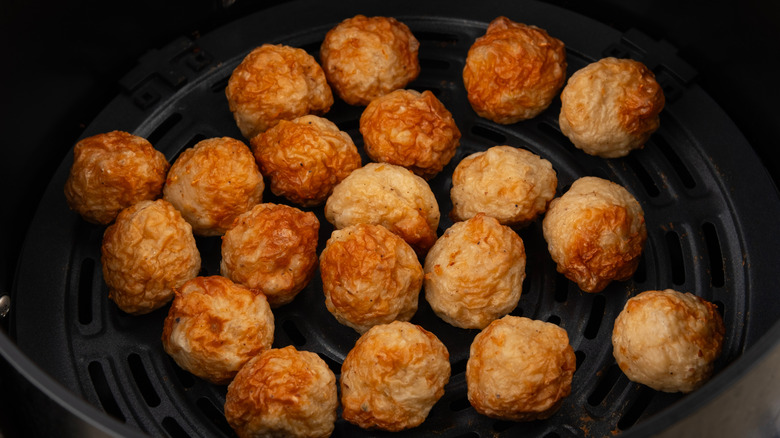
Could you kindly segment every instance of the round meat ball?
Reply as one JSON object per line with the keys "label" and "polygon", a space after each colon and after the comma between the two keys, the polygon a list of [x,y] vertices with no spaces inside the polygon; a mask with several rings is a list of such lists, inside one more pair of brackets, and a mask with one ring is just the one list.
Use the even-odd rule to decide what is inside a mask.
{"label": "round meat ball", "polygon": [[175,296],[164,323],[162,341],[165,350],[181,368],[199,377],[216,384],[228,384],[243,365],[256,355],[271,347],[274,336],[274,318],[265,296],[258,291],[247,288],[220,276],[194,277],[175,290]]}
{"label": "round meat ball", "polygon": [[236,217],[261,202],[264,188],[263,179],[250,149],[241,141],[226,137],[202,140],[193,147],[184,150],[174,162],[169,171],[162,196],[181,212],[184,219],[192,225],[194,234],[206,236],[222,235],[233,223]]}
{"label": "round meat ball", "polygon": [[461,160],[453,173],[450,194],[453,205],[450,215],[453,220],[460,221],[470,218],[481,212],[493,217],[506,226],[525,227],[542,215],[547,209],[550,202],[555,196],[557,185],[557,175],[550,162],[527,150],[508,146],[494,146],[482,152],[477,152]]}
{"label": "round meat ball", "polygon": [[659,391],[688,393],[702,386],[712,375],[715,361],[721,354],[725,330],[723,321],[714,304],[692,294],[667,289],[646,291],[630,298],[615,321],[612,336],[613,353],[618,365],[630,380],[650,387]]}
{"label": "round meat ball", "polygon": [[322,69],[313,57],[301,49],[279,44],[277,45],[265,44],[252,50],[242,61],[231,74],[226,90],[226,95],[230,109],[243,136],[249,139],[275,125],[281,120],[288,120],[308,114],[322,115],[328,111],[333,103],[333,96]]}
{"label": "round meat ball", "polygon": [[190,226],[173,206],[165,200],[159,199],[155,201],[141,201],[121,211],[113,224],[106,228],[103,236],[101,250],[102,273],[109,290],[109,296],[123,312],[138,315],[148,313],[167,304],[174,297],[174,290],[199,274],[201,266],[201,258]]}
{"label": "round meat ball", "polygon": [[288,437],[325,438],[333,433],[337,416],[338,397],[335,375],[316,353],[298,350],[291,346],[282,348],[266,350],[253,358],[242,368],[228,387],[224,409],[226,419],[239,437]]}
{"label": "round meat ball", "polygon": [[565,398],[570,394],[573,375],[576,367],[576,358],[566,331],[555,324],[509,315],[493,322],[478,334],[472,342],[466,369],[467,391],[468,400],[477,412],[492,418],[513,421],[530,421],[549,418],[557,411]]}
{"label": "round meat ball", "polygon": [[497,17],[489,25],[485,35],[476,39],[467,54],[463,77],[468,99],[475,112],[480,116],[501,124],[510,124],[535,117],[550,105],[565,82],[567,65],[564,43],[549,35],[546,31],[535,26],[514,22],[505,17]]}
{"label": "round meat ball", "polygon": [[272,128],[256,136],[250,141],[254,155],[264,176],[268,178],[271,191],[278,196],[283,196],[293,202],[306,207],[319,205],[325,202],[335,186],[355,169],[361,166],[361,157],[349,134],[340,130],[335,124],[324,118],[313,115],[307,115],[288,121],[284,120]]}
{"label": "round meat ball", "polygon": [[436,240],[440,213],[436,198],[426,181],[405,168],[387,163],[369,163],[353,172],[337,185],[325,205],[325,215],[328,221],[338,229],[360,223],[366,223],[382,225],[400,236],[415,249],[418,255],[424,255]]}
{"label": "round meat ball", "polygon": [[391,323],[374,326],[361,336],[344,360],[341,371],[341,402],[343,409],[342,418],[365,429],[378,429],[390,431],[400,431],[418,426],[425,420],[432,407],[442,396],[451,372],[448,350],[435,335],[419,326],[408,322],[395,321]]}
{"label": "round meat ball", "polygon": [[144,138],[123,131],[112,131],[85,138],[74,145],[74,160],[64,187],[64,191],[69,207],[81,215],[86,221],[97,224],[106,225],[113,221],[121,210],[143,200],[154,200],[160,196],[169,167],[169,164],[164,155],[158,151]]}
{"label": "round meat ball", "polygon": [[314,274],[317,266],[317,250],[319,222],[315,214],[311,212],[304,212],[296,208],[280,204],[262,203],[238,217],[234,226],[223,235],[221,250],[222,257],[220,269],[222,275],[248,287],[262,291],[266,296],[271,307],[275,308],[288,303],[306,286]]}
{"label": "round meat ball", "polygon": [[366,105],[371,101],[392,91],[404,87],[418,76],[420,71],[418,56],[419,42],[405,24],[392,17],[369,17],[358,15],[344,20],[329,31],[326,35],[320,49],[320,57],[325,74],[330,84],[342,100],[351,105]]}
{"label": "round meat ball", "polygon": [[568,137],[576,147],[591,155],[607,158],[623,157],[632,150],[642,148],[652,134],[659,128],[660,122],[659,114],[663,109],[665,102],[663,91],[652,72],[642,63],[628,59],[604,58],[587,66],[573,74],[561,94],[561,109],[559,117],[559,123],[562,133]]}
{"label": "round meat ball", "polygon": [[380,225],[366,224],[357,224],[333,232],[320,256],[320,270],[327,308],[339,322],[363,333],[375,325],[389,323],[395,320],[409,321],[418,309],[418,298],[423,282],[423,269],[414,250],[400,237]]}
{"label": "round meat ball", "polygon": [[375,99],[367,106],[360,118],[360,131],[363,137],[366,153],[374,161],[385,162],[406,167],[425,179],[430,179],[440,172],[450,161],[458,148],[461,134],[450,113],[431,91],[426,90],[421,93],[413,90],[397,90]]}
{"label": "round meat ball", "polygon": [[638,266],[647,236],[643,209],[636,199],[621,185],[596,177],[582,177],[574,182],[566,193],[552,201],[543,220],[543,233],[552,259],[556,262],[558,271],[577,284],[581,290],[592,293],[601,292],[612,280],[625,281],[631,277]]}
{"label": "round meat ball", "polygon": [[456,327],[482,329],[494,320],[508,314],[516,307],[521,295],[525,273],[526,255],[523,241],[512,229],[499,223],[496,219],[480,213],[473,218],[453,224],[437,241],[426,256],[424,268],[425,274],[424,286],[426,299],[436,314],[446,322]]}

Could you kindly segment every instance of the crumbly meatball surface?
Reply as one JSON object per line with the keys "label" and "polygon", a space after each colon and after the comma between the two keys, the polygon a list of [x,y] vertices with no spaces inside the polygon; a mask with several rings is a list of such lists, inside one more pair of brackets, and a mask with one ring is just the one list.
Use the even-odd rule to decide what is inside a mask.
{"label": "crumbly meatball surface", "polygon": [[366,105],[371,101],[392,91],[404,87],[419,75],[420,69],[418,58],[419,42],[405,24],[392,17],[367,17],[363,15],[357,15],[341,22],[327,33],[320,48],[320,57],[326,77],[338,96],[347,103],[353,105]]}
{"label": "crumbly meatball surface", "polygon": [[612,280],[621,281],[629,279],[638,266],[647,236],[643,209],[636,199],[622,185],[596,177],[582,177],[574,182],[566,193],[552,201],[543,221],[543,233],[552,259],[556,262],[558,271],[577,284],[581,290],[592,293],[601,292]]}
{"label": "crumbly meatball surface", "polygon": [[196,235],[212,236],[221,235],[232,225],[236,217],[261,202],[264,189],[264,182],[251,151],[245,143],[228,137],[221,137],[202,140],[192,147],[182,151],[169,170],[162,196],[181,212],[184,219],[191,224]]}
{"label": "crumbly meatball surface", "polygon": [[282,348],[266,350],[253,358],[242,368],[228,387],[224,409],[226,419],[239,437],[289,437],[324,438],[330,436],[333,432],[337,415],[338,396],[335,375],[316,353],[298,350],[291,346]]}
{"label": "crumbly meatball surface", "polygon": [[571,392],[571,384],[576,365],[576,358],[566,331],[555,324],[509,315],[493,322],[477,335],[471,345],[466,371],[468,399],[476,411],[492,418],[514,421],[529,421],[548,418],[558,410],[562,402]]}
{"label": "crumbly meatball surface", "polygon": [[102,239],[101,252],[102,273],[109,290],[109,296],[123,312],[133,314],[145,314],[161,307],[169,302],[174,296],[174,289],[197,275],[201,267],[201,258],[190,226],[173,206],[165,200],[159,199],[155,201],[141,201],[121,211],[113,224],[106,228]]}
{"label": "crumbly meatball surface", "polygon": [[453,205],[450,215],[456,221],[468,219],[481,212],[493,217],[505,225],[521,227],[527,226],[545,212],[551,200],[555,197],[557,186],[557,174],[549,161],[527,150],[508,146],[494,146],[485,151],[472,154],[463,159],[453,171],[450,195]]}
{"label": "crumbly meatball surface", "polygon": [[250,141],[254,155],[263,175],[268,179],[271,192],[278,196],[282,196],[299,205],[307,207],[323,204],[336,185],[354,170],[362,165],[361,158],[352,138],[329,120],[315,115],[307,115],[288,121],[282,120],[275,126],[256,136]]}
{"label": "crumbly meatball surface", "polygon": [[226,90],[226,95],[230,109],[243,136],[249,139],[275,125],[281,120],[288,120],[308,114],[322,115],[328,111],[333,103],[333,96],[322,69],[313,57],[302,49],[283,45],[264,44],[252,50],[242,61],[231,74]]}
{"label": "crumbly meatball surface", "polygon": [[414,250],[400,237],[380,225],[366,224],[357,224],[333,232],[320,256],[320,270],[326,307],[339,322],[352,328],[362,334],[374,325],[389,323],[395,320],[409,321],[418,309],[418,298],[423,282],[423,269]]}
{"label": "crumbly meatball surface", "polygon": [[374,326],[361,336],[343,362],[341,373],[341,401],[344,419],[365,429],[378,429],[390,431],[400,431],[418,426],[425,420],[432,407],[444,394],[444,385],[449,381],[450,373],[449,354],[443,343],[433,334],[419,326],[408,322],[395,321],[391,323]]}
{"label": "crumbly meatball surface", "polygon": [[175,290],[175,295],[164,323],[162,338],[163,347],[181,368],[197,376],[216,384],[228,384],[244,364],[259,353],[270,348],[274,338],[274,318],[265,296],[261,292],[247,288],[221,276],[194,277]]}
{"label": "crumbly meatball surface", "polygon": [[69,207],[81,215],[86,221],[97,224],[106,225],[114,221],[121,210],[143,200],[153,200],[160,196],[170,164],[161,152],[155,149],[145,138],[121,131],[112,131],[91,136],[79,141],[74,147],[74,160],[64,187],[64,191]]}
{"label": "crumbly meatball surface", "polygon": [[454,155],[460,143],[461,134],[451,114],[432,92],[426,90],[421,93],[417,91],[401,89],[377,98],[367,105],[360,118],[360,131],[363,137],[366,153],[373,160],[402,166],[411,170],[416,174],[426,179],[432,178],[447,165]]}
{"label": "crumbly meatball surface", "polygon": [[308,283],[314,274],[317,266],[317,249],[319,222],[315,214],[282,204],[262,203],[237,218],[235,226],[227,231],[222,238],[220,271],[222,275],[248,287],[262,291],[266,296],[272,308],[289,303]]}
{"label": "crumbly meatball surface", "polygon": [[468,51],[463,76],[469,102],[476,113],[480,116],[501,124],[509,124],[535,117],[549,106],[565,82],[567,64],[564,44],[538,27],[515,22],[505,17],[497,17],[489,25],[485,35],[478,38]]}
{"label": "crumbly meatball surface", "polygon": [[612,336],[613,354],[620,368],[631,381],[641,383],[659,391],[688,393],[702,386],[712,375],[715,361],[721,354],[725,330],[724,323],[714,304],[692,294],[669,289],[646,291],[630,298],[615,321]]}
{"label": "crumbly meatball surface", "polygon": [[592,63],[573,74],[561,93],[561,111],[559,117],[559,123],[562,133],[568,137],[576,147],[591,155],[607,158],[613,158],[625,156],[634,149],[642,148],[650,137],[660,126],[660,115],[665,103],[663,91],[652,72],[641,62],[628,59],[618,59],[609,57]]}
{"label": "crumbly meatball surface", "polygon": [[473,218],[453,224],[435,243],[425,258],[425,298],[438,316],[451,325],[463,328],[483,328],[496,319],[508,314],[516,307],[521,295],[525,272],[526,256],[523,241],[512,229],[499,223],[496,219],[480,213]]}

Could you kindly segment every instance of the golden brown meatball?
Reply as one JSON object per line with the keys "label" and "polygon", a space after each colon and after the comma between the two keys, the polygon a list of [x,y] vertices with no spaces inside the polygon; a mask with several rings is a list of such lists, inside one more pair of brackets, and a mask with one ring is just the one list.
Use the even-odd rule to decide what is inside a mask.
{"label": "golden brown meatball", "polygon": [[341,371],[341,399],[343,410],[342,418],[365,429],[374,428],[391,431],[398,431],[418,426],[425,420],[430,410],[443,394],[445,384],[449,381],[450,373],[449,354],[443,343],[433,334],[419,326],[408,322],[395,321],[391,323],[374,326],[362,335],[344,360]]}
{"label": "golden brown meatball", "polygon": [[88,222],[105,225],[113,221],[121,210],[143,200],[153,200],[160,196],[169,164],[164,155],[158,151],[144,138],[120,131],[114,131],[85,138],[77,143],[74,148],[74,160],[64,187],[64,191],[69,207],[78,213]]}
{"label": "golden brown meatball", "polygon": [[363,333],[374,325],[388,323],[396,320],[409,321],[418,308],[418,297],[423,283],[423,269],[414,250],[400,237],[380,225],[366,224],[357,224],[333,232],[320,256],[320,270],[327,308],[339,322]]}
{"label": "golden brown meatball", "polygon": [[239,437],[300,437],[323,438],[330,436],[334,430],[337,413],[338,396],[335,375],[316,353],[296,350],[292,345],[283,348],[264,351],[247,363],[228,386],[224,410],[227,421]]}
{"label": "golden brown meatball", "polygon": [[265,296],[258,291],[247,288],[220,276],[194,277],[175,290],[175,296],[164,323],[162,338],[163,347],[179,366],[197,376],[216,384],[228,384],[244,364],[259,353],[270,348],[274,338],[274,318]]}
{"label": "golden brown meatball", "polygon": [[514,421],[529,421],[548,418],[558,410],[564,398],[570,394],[572,379],[576,366],[576,358],[566,331],[555,324],[509,315],[493,322],[477,335],[471,345],[466,372],[468,399],[477,412],[492,418]]}
{"label": "golden brown meatball", "polygon": [[612,337],[613,354],[620,368],[631,381],[643,384],[660,391],[689,393],[703,385],[712,375],[715,360],[721,355],[725,327],[715,305],[695,295],[667,289],[642,292],[628,300],[624,308],[615,320]]}
{"label": "golden brown meatball", "polygon": [[226,137],[201,140],[194,147],[184,150],[174,162],[169,171],[162,196],[181,212],[183,217],[192,225],[194,234],[207,236],[222,235],[233,223],[236,217],[250,209],[261,201],[264,188],[262,176],[248,147],[241,141]]}
{"label": "golden brown meatball", "polygon": [[228,230],[223,237],[221,250],[222,258],[220,266],[221,274],[240,284],[264,292],[272,309],[288,303],[303,289],[313,276],[317,263],[317,249],[319,222],[315,214],[310,212],[304,212],[296,208],[280,204],[264,203],[256,206],[250,211],[239,216],[234,227]]}
{"label": "golden brown meatball", "polygon": [[450,215],[456,221],[468,219],[481,212],[493,217],[505,225],[521,227],[527,226],[545,212],[550,202],[555,196],[557,185],[557,175],[550,162],[529,151],[509,146],[494,146],[482,152],[475,153],[461,160],[453,173],[450,194],[453,205]]}
{"label": "golden brown meatball", "polygon": [[283,45],[265,44],[251,51],[236,68],[231,75],[226,90],[226,95],[230,109],[243,136],[249,139],[275,125],[281,120],[288,120],[308,114],[324,114],[329,110],[333,102],[333,96],[321,67],[311,55],[301,49]]}
{"label": "golden brown meatball", "polygon": [[641,205],[624,187],[610,181],[595,177],[584,177],[575,181],[566,193],[552,201],[543,221],[543,233],[553,260],[557,263],[557,270],[578,285],[581,290],[593,293],[602,291],[612,280],[623,281],[629,279],[638,266],[647,236],[644,214]]}
{"label": "golden brown meatball", "polygon": [[174,297],[174,289],[196,276],[201,268],[201,258],[190,226],[170,203],[161,199],[154,201],[141,201],[121,211],[114,224],[110,225],[104,232],[101,249],[101,259],[103,276],[109,290],[109,296],[123,312],[138,315],[148,313],[168,303]]}
{"label": "golden brown meatball", "polygon": [[368,223],[382,225],[400,236],[412,246],[419,255],[424,255],[436,240],[440,214],[437,201],[430,187],[425,180],[402,167],[385,163],[369,163],[356,170],[335,187],[325,206],[325,216],[338,230],[359,223]]}
{"label": "golden brown meatball", "polygon": [[451,325],[463,328],[483,328],[494,320],[507,314],[515,308],[520,298],[525,274],[526,255],[522,239],[510,228],[501,224],[495,219],[480,213],[473,218],[454,224],[436,242],[427,255],[425,261],[425,297],[437,315]]}
{"label": "golden brown meatball", "polygon": [[453,157],[458,147],[461,134],[450,113],[438,99],[428,89],[421,93],[413,90],[397,90],[371,101],[362,114],[360,120],[360,131],[363,137],[366,153],[374,161],[385,162],[406,167],[425,179],[430,179],[440,172]]}
{"label": "golden brown meatball", "polygon": [[471,106],[478,115],[501,124],[509,124],[535,117],[548,107],[564,84],[566,75],[566,55],[564,45],[561,41],[548,35],[546,31],[535,26],[514,22],[505,17],[498,17],[490,23],[485,35],[477,39],[468,51],[463,76],[464,83]]}
{"label": "golden brown meatball", "polygon": [[604,58],[585,67],[573,74],[561,94],[562,105],[559,120],[561,130],[572,142],[575,146],[589,154],[607,158],[624,157],[632,150],[641,148],[660,124],[659,114],[663,109],[665,102],[664,94],[653,73],[642,63],[628,59]]}
{"label": "golden brown meatball", "polygon": [[250,141],[254,155],[264,176],[268,178],[271,191],[278,196],[283,196],[293,202],[303,206],[314,206],[324,203],[336,185],[355,169],[361,166],[361,157],[349,134],[340,130],[335,124],[324,118],[312,115],[307,115],[288,121],[284,120],[272,128],[256,136]]}
{"label": "golden brown meatball", "polygon": [[375,98],[404,87],[418,76],[420,69],[418,58],[419,43],[406,25],[391,17],[369,17],[358,15],[341,22],[327,33],[320,49],[320,59],[328,81],[341,99],[352,105],[365,105]]}

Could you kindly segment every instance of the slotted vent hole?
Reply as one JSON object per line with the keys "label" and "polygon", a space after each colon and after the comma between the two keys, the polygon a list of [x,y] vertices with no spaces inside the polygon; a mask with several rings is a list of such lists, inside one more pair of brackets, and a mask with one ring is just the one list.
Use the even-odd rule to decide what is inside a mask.
{"label": "slotted vent hole", "polygon": [[170,131],[182,120],[183,120],[183,116],[179,113],[173,113],[167,117],[157,128],[153,130],[151,134],[147,136],[147,140],[153,145],[157,145],[164,136]]}
{"label": "slotted vent hole", "polygon": [[92,302],[93,292],[92,281],[95,271],[95,261],[91,258],[85,258],[82,262],[79,272],[78,291],[78,303],[77,310],[79,323],[83,325],[89,324],[93,321]]}
{"label": "slotted vent hole", "polygon": [[547,322],[550,323],[557,325],[560,325],[561,321],[561,317],[560,317],[557,315],[551,315],[547,318]]}
{"label": "slotted vent hole", "polygon": [[674,285],[681,285],[685,283],[685,268],[680,238],[677,232],[670,230],[665,235],[671,272],[671,279]]}
{"label": "slotted vent hole", "polygon": [[628,164],[644,188],[646,193],[652,198],[659,197],[660,191],[654,180],[644,167],[636,158],[636,154],[629,154],[626,158]]}
{"label": "slotted vent hole", "polygon": [[573,147],[573,145],[569,139],[556,127],[549,123],[546,122],[542,122],[537,125],[537,127],[540,131],[549,137],[554,141],[565,147]]}
{"label": "slotted vent hole", "polygon": [[184,430],[177,420],[171,417],[165,417],[161,423],[167,434],[171,438],[190,438],[189,434]]}
{"label": "slotted vent hole", "polygon": [[593,295],[589,318],[583,334],[586,339],[594,339],[598,334],[600,327],[601,327],[606,305],[606,300],[603,295]]}
{"label": "slotted vent hole", "polygon": [[302,333],[293,319],[287,319],[282,324],[282,328],[284,332],[289,338],[292,344],[297,347],[303,346],[307,342],[306,337]]}
{"label": "slotted vent hole", "polygon": [[639,264],[638,262],[637,268],[634,273],[633,276],[634,281],[638,283],[644,283],[647,279],[647,271],[646,260],[644,257],[640,257]]}
{"label": "slotted vent hole", "polygon": [[335,375],[339,375],[341,371],[341,364],[337,361],[330,357],[324,354],[319,355]]}
{"label": "slotted vent hole", "polygon": [[421,42],[431,42],[436,43],[441,46],[456,45],[459,41],[459,37],[454,34],[435,32],[415,31],[415,37]]}
{"label": "slotted vent hole", "polygon": [[561,274],[557,274],[554,291],[554,300],[559,303],[567,302],[568,297],[569,283],[567,279]]}
{"label": "slotted vent hole", "polygon": [[643,385],[639,390],[637,395],[624,411],[622,416],[618,422],[618,428],[621,430],[627,430],[636,423],[652,401],[655,391]]}
{"label": "slotted vent hole", "polygon": [[159,406],[161,400],[154,386],[149,377],[140,355],[133,353],[128,356],[128,364],[135,383],[146,403],[150,407],[154,407]]}
{"label": "slotted vent hole", "polygon": [[[670,145],[666,139],[661,135],[655,133],[652,139],[653,142],[665,157],[672,167],[685,188],[692,189],[696,187],[696,181],[683,161]],[[681,142],[677,140],[676,144],[680,144]]]}
{"label": "slotted vent hole", "polygon": [[711,286],[716,287],[723,287],[725,283],[725,277],[724,262],[717,230],[714,224],[707,222],[702,225],[702,227],[705,243],[707,249],[710,269],[710,278]]}
{"label": "slotted vent hole", "polygon": [[451,63],[447,61],[443,60],[434,59],[426,58],[422,58],[418,61],[420,62],[421,70],[428,71],[433,70],[446,71],[450,69]]}
{"label": "slotted vent hole", "polygon": [[210,399],[203,397],[197,400],[196,405],[208,420],[212,423],[226,435],[233,435],[233,430],[227,421],[222,409],[218,408]]}
{"label": "slotted vent hole", "polygon": [[471,407],[471,405],[467,397],[459,397],[452,401],[449,405],[450,410],[454,412],[462,411],[467,409]]}
{"label": "slotted vent hole", "polygon": [[168,356],[172,366],[172,368],[181,386],[186,389],[191,388],[195,385],[195,379],[192,374],[184,370],[179,366],[175,362],[170,356]]}
{"label": "slotted vent hole", "polygon": [[586,357],[586,353],[584,351],[578,350],[576,352],[575,350],[576,367],[575,372],[580,369]]}
{"label": "slotted vent hole", "polygon": [[481,137],[490,141],[496,144],[505,144],[507,139],[505,135],[487,127],[482,125],[473,125],[471,129],[471,133],[477,136]]}
{"label": "slotted vent hole", "polygon": [[466,371],[467,363],[467,358],[462,358],[464,359],[454,362],[451,366],[451,375],[457,375]]}
{"label": "slotted vent hole", "polygon": [[599,406],[606,398],[614,386],[621,374],[621,371],[617,364],[613,363],[603,372],[596,386],[593,391],[589,396],[587,400],[588,404],[592,406]]}
{"label": "slotted vent hole", "polygon": [[88,371],[92,384],[101,406],[106,413],[122,422],[125,422],[125,417],[118,404],[111,389],[102,364],[98,362],[91,362],[88,366]]}
{"label": "slotted vent hole", "polygon": [[215,93],[224,93],[227,86],[229,82],[230,76],[226,76],[215,82],[210,86],[210,90]]}

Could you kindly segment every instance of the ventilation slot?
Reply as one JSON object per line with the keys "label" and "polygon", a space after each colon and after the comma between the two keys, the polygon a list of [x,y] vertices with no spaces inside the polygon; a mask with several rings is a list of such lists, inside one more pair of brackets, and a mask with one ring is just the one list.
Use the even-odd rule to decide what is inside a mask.
{"label": "ventilation slot", "polygon": [[172,438],[189,438],[190,436],[174,418],[170,417],[165,417],[162,421],[162,426],[166,431],[168,436]]}
{"label": "ventilation slot", "polygon": [[334,374],[338,376],[340,374],[341,368],[341,363],[340,363],[332,358],[324,354],[319,355],[322,359],[328,366]]}
{"label": "ventilation slot", "polygon": [[555,282],[554,295],[554,300],[559,303],[567,302],[568,295],[569,283],[567,279],[562,275],[558,274]]}
{"label": "ventilation slot", "polygon": [[227,436],[231,436],[235,433],[227,421],[225,416],[222,410],[216,407],[212,401],[205,397],[197,400],[196,405],[208,420],[214,424],[218,428]]}
{"label": "ventilation slot", "polygon": [[634,172],[637,178],[643,186],[647,194],[651,197],[657,197],[660,193],[660,191],[652,178],[645,168],[636,158],[635,154],[629,154],[626,159],[628,164]]}
{"label": "ventilation slot", "polygon": [[649,388],[644,386],[639,389],[637,397],[631,402],[618,422],[618,428],[621,430],[626,430],[635,424],[639,419],[642,414],[647,408],[652,400],[655,392]]}
{"label": "ventilation slot", "polygon": [[138,354],[132,354],[128,356],[128,364],[137,387],[149,407],[154,407],[159,406],[161,400],[154,387],[147,373],[142,360]]}
{"label": "ventilation slot", "polygon": [[561,319],[559,316],[555,315],[551,315],[547,318],[547,322],[550,323],[557,325],[560,325],[561,321]]}
{"label": "ventilation slot", "polygon": [[497,145],[506,143],[506,136],[487,127],[480,125],[474,125],[471,129],[471,133],[477,136],[481,137],[490,141]]}
{"label": "ventilation slot", "polygon": [[457,35],[444,33],[434,32],[425,32],[415,31],[415,37],[421,42],[427,42],[436,43],[438,46],[443,47],[458,44],[459,38]]}
{"label": "ventilation slot", "polygon": [[167,118],[148,136],[147,135],[147,140],[153,145],[157,145],[163,137],[179,123],[183,118],[182,114],[177,113],[173,113]]}
{"label": "ventilation slot", "polygon": [[583,334],[586,339],[594,339],[598,334],[603,318],[606,301],[603,295],[594,295],[593,298],[590,315]]}
{"label": "ventilation slot", "polygon": [[306,338],[299,329],[294,320],[288,319],[282,323],[282,328],[284,332],[288,337],[294,346],[299,347],[306,343]]}
{"label": "ventilation slot", "polygon": [[451,63],[447,61],[434,59],[421,58],[419,62],[420,62],[421,70],[427,71],[434,70],[446,71],[450,69]]}
{"label": "ventilation slot", "polygon": [[[666,158],[673,168],[685,188],[692,189],[697,185],[695,180],[685,164],[684,163],[665,139],[665,138],[657,133],[652,137],[652,141]],[[679,146],[681,144],[688,144],[684,141],[676,141],[675,144]]]}
{"label": "ventilation slot", "polygon": [[91,362],[88,366],[88,370],[91,381],[96,394],[103,409],[106,413],[122,422],[125,422],[125,417],[120,408],[112,392],[102,366],[99,362]]}
{"label": "ventilation slot", "polygon": [[450,402],[449,407],[451,411],[456,412],[465,410],[471,407],[471,405],[467,397],[460,397]]}
{"label": "ventilation slot", "polygon": [[644,283],[647,279],[647,272],[646,261],[644,257],[640,257],[640,259],[636,269],[633,275],[633,280],[637,283]]}
{"label": "ventilation slot", "polygon": [[537,129],[553,140],[566,148],[573,147],[573,145],[569,139],[558,129],[552,125],[548,123],[542,122],[537,125]]}
{"label": "ventilation slot", "polygon": [[217,93],[224,93],[227,86],[229,82],[230,76],[227,76],[213,83],[209,88],[212,92]]}
{"label": "ventilation slot", "polygon": [[172,357],[168,356],[172,367],[171,367],[178,380],[180,384],[183,388],[191,388],[194,386],[195,382],[193,375],[186,371],[176,364]]}
{"label": "ventilation slot", "polygon": [[724,262],[721,250],[720,242],[718,236],[716,227],[711,223],[707,222],[702,225],[704,237],[709,259],[710,273],[710,281],[712,287],[723,287],[725,283]]}
{"label": "ventilation slot", "polygon": [[592,406],[599,406],[606,398],[622,373],[617,364],[612,363],[602,375],[593,391],[587,399],[588,404]]}
{"label": "ventilation slot", "polygon": [[93,321],[92,302],[93,292],[92,283],[92,279],[94,275],[95,267],[95,261],[91,258],[87,258],[82,261],[79,273],[78,290],[78,319],[80,324],[85,325],[89,324]]}
{"label": "ventilation slot", "polygon": [[578,350],[576,352],[575,350],[576,367],[575,372],[580,369],[586,357],[586,353],[584,351]]}
{"label": "ventilation slot", "polygon": [[679,235],[673,231],[668,231],[665,236],[666,240],[670,265],[671,271],[671,280],[676,285],[682,285],[685,281],[685,269],[681,245]]}

